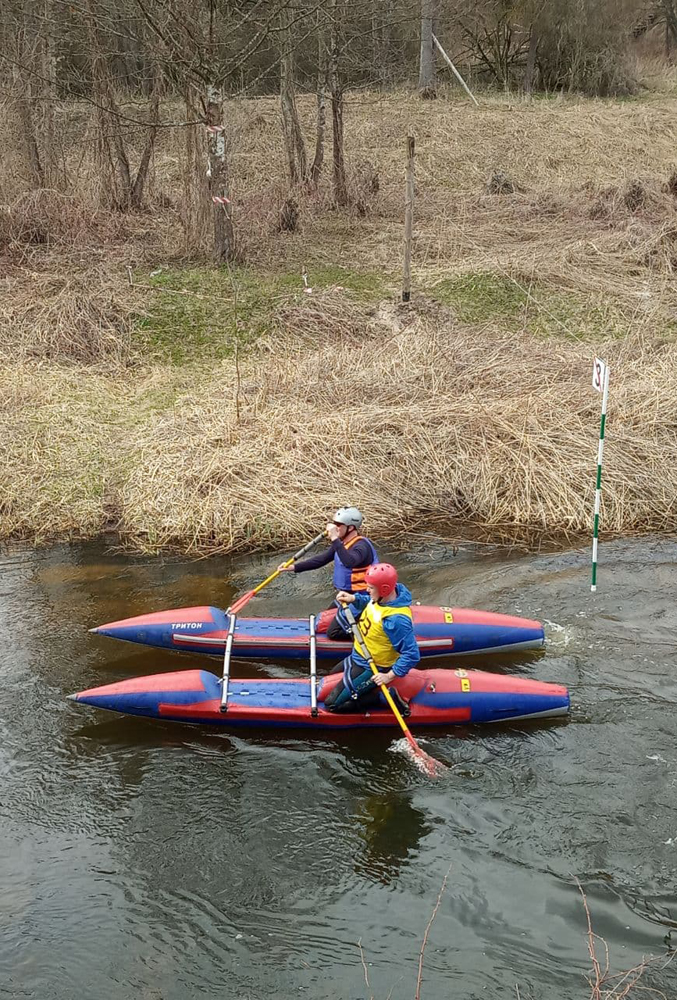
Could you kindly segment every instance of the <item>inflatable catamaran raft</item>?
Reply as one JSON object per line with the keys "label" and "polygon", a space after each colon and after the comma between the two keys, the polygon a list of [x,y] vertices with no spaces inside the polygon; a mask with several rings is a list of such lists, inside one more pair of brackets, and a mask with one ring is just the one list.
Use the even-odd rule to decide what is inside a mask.
{"label": "inflatable catamaran raft", "polygon": [[[544,645],[543,625],[538,621],[483,611],[437,606],[412,605],[412,613],[416,638],[422,657],[496,653],[539,648]],[[233,615],[215,607],[201,606],[156,612],[109,623],[90,629],[95,633],[158,648],[223,657]],[[232,639],[232,656],[239,658],[272,659],[308,659],[310,640],[310,618],[255,617],[250,618],[236,616]],[[328,609],[315,618],[318,658],[337,661],[347,655],[352,647],[352,642],[337,642],[327,638],[326,631],[336,612]]]}
{"label": "inflatable catamaran raft", "polygon": [[[312,729],[397,726],[397,721],[388,706],[364,712],[333,713],[323,709],[324,700],[341,677],[338,672],[318,681],[311,664],[311,678],[234,680],[227,676],[220,678],[206,670],[192,670],[139,677],[87,690],[69,697],[74,701],[122,713],[184,723],[233,727],[291,727]],[[478,671],[434,669],[415,669],[392,684],[409,703],[410,713],[406,721],[409,727],[515,721],[565,716],[569,709],[569,696],[566,688],[560,685]]]}
{"label": "inflatable catamaran raft", "polygon": [[[70,695],[74,701],[126,714],[194,724],[236,727],[261,727],[340,728],[393,726],[398,724],[389,707],[339,714],[325,710],[323,701],[342,676],[338,672],[318,681],[316,667],[318,657],[336,659],[347,654],[352,644],[330,641],[324,634],[333,612],[304,619],[261,618],[239,619],[211,606],[150,614],[100,626],[94,632],[152,646],[190,652],[204,652],[223,657],[222,677],[201,669],[137,677]],[[561,685],[471,670],[415,669],[392,684],[409,704],[408,724],[412,727],[550,718],[567,715],[570,695]],[[541,623],[492,613],[437,607],[413,606],[416,635],[423,657],[542,647],[544,639]],[[229,675],[232,656],[309,658],[309,678],[232,680]]]}

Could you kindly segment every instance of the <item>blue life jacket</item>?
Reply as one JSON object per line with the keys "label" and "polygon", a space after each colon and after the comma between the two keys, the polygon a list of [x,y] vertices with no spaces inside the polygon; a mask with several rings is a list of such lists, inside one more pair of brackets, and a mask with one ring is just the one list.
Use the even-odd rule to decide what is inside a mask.
{"label": "blue life jacket", "polygon": [[371,541],[364,536],[357,535],[346,544],[344,548],[349,549],[359,541],[367,541],[371,551],[371,560],[363,566],[351,569],[345,566],[336,552],[334,555],[334,565],[333,582],[336,589],[354,593],[366,591],[365,573],[369,566],[379,561],[377,553]]}

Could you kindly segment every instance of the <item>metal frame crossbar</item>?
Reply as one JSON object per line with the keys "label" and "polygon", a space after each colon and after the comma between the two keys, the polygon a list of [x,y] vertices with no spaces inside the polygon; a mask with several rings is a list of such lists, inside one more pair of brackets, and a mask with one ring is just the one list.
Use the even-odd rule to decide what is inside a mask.
{"label": "metal frame crossbar", "polygon": [[230,663],[232,652],[234,633],[236,626],[237,615],[232,613],[229,617],[229,627],[224,652],[222,686],[220,706],[220,712],[224,713],[227,712],[228,704]]}
{"label": "metal frame crossbar", "polygon": [[318,715],[317,700],[317,684],[316,661],[316,617],[312,614],[309,618],[309,641],[310,663],[310,684],[311,706],[311,715],[314,717]]}

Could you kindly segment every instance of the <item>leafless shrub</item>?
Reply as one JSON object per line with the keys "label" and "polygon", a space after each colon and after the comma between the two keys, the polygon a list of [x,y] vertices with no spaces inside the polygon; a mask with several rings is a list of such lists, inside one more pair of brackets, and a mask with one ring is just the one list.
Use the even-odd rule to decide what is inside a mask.
{"label": "leafless shrub", "polygon": [[279,215],[278,231],[283,232],[294,232],[298,229],[300,215],[299,206],[297,201],[293,196],[289,196],[285,200],[282,205]]}
{"label": "leafless shrub", "polygon": [[131,346],[132,304],[129,293],[120,280],[112,280],[108,275],[91,273],[84,274],[45,275],[37,282],[19,278],[11,280],[12,295],[0,308],[0,361],[13,362],[23,359],[45,359],[93,364],[107,362],[124,363],[129,356]]}
{"label": "leafless shrub", "polygon": [[372,208],[376,197],[380,190],[380,181],[378,171],[374,164],[368,161],[359,162],[349,173],[348,182],[348,201],[360,216],[365,216]]}
{"label": "leafless shrub", "polygon": [[[640,995],[649,995],[659,1000],[667,1000],[666,994],[660,990],[645,985],[642,981],[649,968],[665,968],[673,961],[675,951],[665,955],[646,958],[636,966],[624,972],[614,973],[610,972],[610,957],[607,942],[593,931],[592,920],[585,892],[577,877],[575,881],[582,898],[587,921],[587,931],[588,949],[592,965],[592,975],[587,977],[591,989],[590,1000],[624,1000],[628,997],[634,998]],[[599,947],[603,950],[604,958],[600,959],[598,952]]]}
{"label": "leafless shrub", "polygon": [[523,191],[524,189],[515,183],[505,171],[496,169],[491,174],[486,183],[486,190],[489,194],[502,195],[515,193],[517,191]]}
{"label": "leafless shrub", "polygon": [[22,196],[7,211],[0,213],[0,247],[15,242],[21,246],[30,245],[44,247],[64,246],[69,247],[82,247],[122,238],[126,235],[126,220],[120,213],[107,213],[89,209],[76,199],[48,189],[39,189]]}

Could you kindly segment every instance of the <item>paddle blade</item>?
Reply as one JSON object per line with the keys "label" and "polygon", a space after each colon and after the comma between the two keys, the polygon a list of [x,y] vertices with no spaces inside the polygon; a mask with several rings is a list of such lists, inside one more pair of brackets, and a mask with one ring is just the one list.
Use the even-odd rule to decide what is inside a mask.
{"label": "paddle blade", "polygon": [[449,770],[448,766],[442,763],[442,762],[423,751],[419,747],[418,752],[415,756],[417,765],[429,778],[439,778]]}
{"label": "paddle blade", "polygon": [[430,778],[438,778],[451,769],[440,761],[425,752],[409,732],[406,737],[398,740],[391,747],[393,752],[403,753],[423,774]]}

